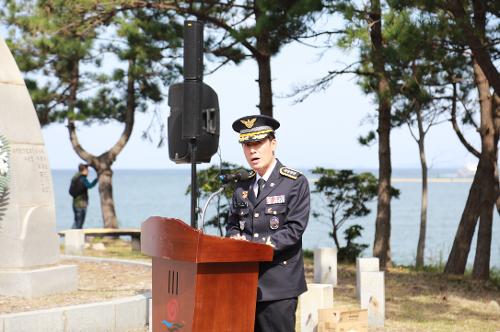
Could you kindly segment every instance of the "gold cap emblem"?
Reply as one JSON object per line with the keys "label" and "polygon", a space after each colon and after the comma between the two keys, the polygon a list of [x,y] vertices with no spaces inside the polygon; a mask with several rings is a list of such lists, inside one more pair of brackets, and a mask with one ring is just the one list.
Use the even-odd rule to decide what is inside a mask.
{"label": "gold cap emblem", "polygon": [[244,120],[240,120],[241,122],[242,123],[249,129],[253,127],[255,123],[257,118],[251,118],[253,119]]}

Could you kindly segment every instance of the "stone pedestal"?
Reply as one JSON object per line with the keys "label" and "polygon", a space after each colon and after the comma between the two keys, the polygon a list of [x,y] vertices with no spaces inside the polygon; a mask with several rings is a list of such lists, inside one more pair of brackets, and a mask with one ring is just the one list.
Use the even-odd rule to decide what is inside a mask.
{"label": "stone pedestal", "polygon": [[[4,40],[0,36],[0,135],[9,145],[8,180],[6,188],[0,195],[0,294],[13,295],[12,288],[17,296],[29,297],[76,289],[77,283],[76,266],[70,267],[58,266],[59,256],[59,240],[55,227],[55,210],[52,180],[39,123],[30,96],[15,62]],[[23,285],[15,286],[11,281],[17,279]]]}
{"label": "stone pedestal", "polygon": [[335,287],[337,284],[337,248],[319,248],[314,250],[314,282],[324,284],[330,284]]}
{"label": "stone pedestal", "polygon": [[26,269],[14,269],[10,270],[4,269],[0,270],[0,294],[11,296],[18,296],[22,293],[24,297],[37,297],[52,294],[56,288],[59,292],[69,292],[74,290],[75,286],[73,281],[77,279],[78,274],[76,265],[57,265],[53,267],[49,267]]}
{"label": "stone pedestal", "polygon": [[356,261],[356,295],[359,301],[360,297],[359,289],[360,287],[360,278],[361,272],[378,272],[379,270],[379,259],[375,257],[371,257],[367,258],[357,258]]}
{"label": "stone pedestal", "polygon": [[296,315],[296,330],[303,332],[316,332],[318,323],[318,309],[331,308],[333,305],[333,286],[329,284],[318,284],[315,283],[307,285],[308,291],[299,296],[298,301],[298,305]]}
{"label": "stone pedestal", "polygon": [[385,319],[385,291],[384,272],[361,272],[360,277],[360,304],[362,309],[367,309],[368,313],[368,325],[375,327],[383,327]]}

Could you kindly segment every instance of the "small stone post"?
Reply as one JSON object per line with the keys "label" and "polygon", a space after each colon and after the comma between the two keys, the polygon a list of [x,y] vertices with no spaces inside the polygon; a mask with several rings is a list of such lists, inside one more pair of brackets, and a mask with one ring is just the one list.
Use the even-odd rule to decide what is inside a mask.
{"label": "small stone post", "polygon": [[337,248],[319,248],[314,250],[314,282],[324,284],[330,284],[335,287],[337,284]]}

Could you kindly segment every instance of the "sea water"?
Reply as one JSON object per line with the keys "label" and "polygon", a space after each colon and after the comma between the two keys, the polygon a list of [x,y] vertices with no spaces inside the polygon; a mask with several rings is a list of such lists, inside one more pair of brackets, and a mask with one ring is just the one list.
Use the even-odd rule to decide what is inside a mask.
{"label": "sea water", "polygon": [[[190,195],[185,194],[190,181],[190,169],[174,170],[115,170],[113,177],[113,192],[116,212],[120,227],[124,228],[128,227],[139,228],[142,222],[151,216],[161,216],[175,218],[190,222]],[[425,253],[426,263],[439,263],[446,262],[468,194],[471,185],[470,181],[453,178],[449,181],[429,182],[426,248]],[[393,170],[393,186],[400,190],[400,197],[391,201],[391,250],[393,260],[399,264],[414,264],[419,233],[421,194],[421,184],[418,180],[419,170]],[[56,206],[57,230],[70,229],[73,222],[72,200],[68,193],[69,183],[75,171],[55,169],[52,173]],[[312,217],[302,239],[304,247],[310,249],[335,246],[333,240],[329,235],[332,229],[328,219],[319,220]],[[355,242],[368,244],[369,248],[364,251],[363,256],[371,256],[375,226],[376,201],[367,204],[372,212],[367,216],[349,221],[345,225],[359,224],[363,226],[362,237]],[[97,186],[89,191],[90,200],[84,228],[103,227]],[[495,209],[494,214],[491,256],[491,265],[500,269],[500,219]],[[432,170],[429,176],[440,179],[454,177],[454,170]],[[316,194],[312,194],[312,211],[320,211],[323,207],[323,203]],[[469,258],[469,266],[473,262],[476,238],[474,238]],[[207,219],[215,214],[215,205],[211,204]],[[312,190],[315,177],[306,171]],[[216,235],[218,230],[206,228],[207,233]],[[338,235],[343,246],[343,228]],[[88,180],[93,180],[95,173],[91,172]],[[205,200],[199,201],[201,207],[205,204]]]}

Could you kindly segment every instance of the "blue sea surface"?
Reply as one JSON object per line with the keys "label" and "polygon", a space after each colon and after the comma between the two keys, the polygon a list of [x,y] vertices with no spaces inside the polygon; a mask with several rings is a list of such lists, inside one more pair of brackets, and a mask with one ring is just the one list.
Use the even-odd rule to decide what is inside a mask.
{"label": "blue sea surface", "polygon": [[[151,216],[161,216],[175,218],[190,222],[190,196],[185,194],[190,181],[190,170],[170,170],[115,170],[113,177],[113,194],[120,227],[140,227],[141,223]],[[470,188],[471,182],[430,182],[429,187],[429,200],[427,224],[426,251],[425,250],[426,263],[435,263],[446,262]],[[393,260],[399,264],[414,264],[419,234],[421,183],[395,181],[392,185],[401,191],[400,198],[392,200],[391,221],[391,248]],[[75,171],[65,170],[52,170],[58,231],[72,227],[73,217],[70,197],[68,193],[69,183]],[[303,236],[304,247],[309,249],[334,246],[332,238],[328,235],[331,230],[327,220],[322,222],[311,217],[308,227]],[[364,227],[361,238],[356,242],[369,244],[369,248],[364,252],[364,256],[371,256],[375,225],[376,201],[368,204],[372,211],[368,216],[350,221],[346,225],[357,223]],[[90,201],[84,228],[103,227],[97,186],[89,191]],[[491,265],[500,269],[500,219],[495,209],[494,216],[491,255]],[[393,171],[393,178],[420,178],[419,170],[404,169]],[[430,177],[439,178],[451,177],[455,175],[454,170],[430,170]],[[312,211],[319,211],[322,207],[322,201],[312,193]],[[469,266],[473,262],[476,238],[474,238],[469,258]],[[214,216],[215,207],[212,203],[207,216]],[[312,188],[314,176],[306,172]],[[218,234],[216,229],[206,229],[207,233]],[[198,203],[202,208],[206,201],[202,200]],[[89,181],[96,175],[91,171]]]}

